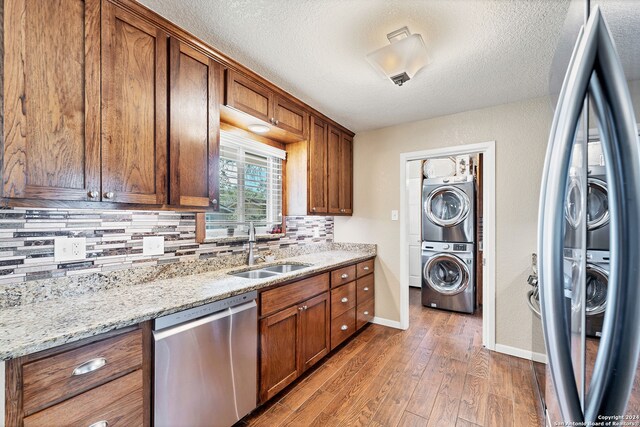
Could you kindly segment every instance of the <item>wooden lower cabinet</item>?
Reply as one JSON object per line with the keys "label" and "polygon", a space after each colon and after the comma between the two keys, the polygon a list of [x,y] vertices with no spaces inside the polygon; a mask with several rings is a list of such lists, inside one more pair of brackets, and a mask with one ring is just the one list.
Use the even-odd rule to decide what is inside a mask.
{"label": "wooden lower cabinet", "polygon": [[128,327],[55,348],[9,360],[6,364],[6,415],[5,423],[7,427],[107,425],[111,427],[118,426],[149,426],[151,409],[151,326],[149,322],[138,326]]}
{"label": "wooden lower cabinet", "polygon": [[263,318],[260,322],[260,383],[259,400],[263,402],[269,399],[286,387],[305,371],[329,352],[330,303],[329,293],[326,292]]}
{"label": "wooden lower cabinet", "polygon": [[330,350],[329,346],[330,338],[330,303],[329,294],[326,292],[304,303],[303,309],[300,313],[301,331],[301,348],[302,372],[305,371],[325,356]]}
{"label": "wooden lower cabinet", "polygon": [[24,419],[24,427],[48,427],[54,423],[58,426],[94,425],[98,426],[102,425],[112,427],[143,426],[144,403],[142,382],[143,374],[141,369],[136,371],[49,408],[39,412]]}

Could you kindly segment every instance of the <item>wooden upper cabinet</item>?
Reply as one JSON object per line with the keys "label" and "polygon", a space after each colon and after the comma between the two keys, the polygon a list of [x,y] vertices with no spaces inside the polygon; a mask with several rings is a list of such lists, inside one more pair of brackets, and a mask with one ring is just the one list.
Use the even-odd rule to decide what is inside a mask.
{"label": "wooden upper cabinet", "polygon": [[116,6],[107,0],[103,0],[102,21],[102,200],[114,202],[148,204],[165,204],[167,181],[167,59],[168,41],[167,34],[144,20]]}
{"label": "wooden upper cabinet", "polygon": [[328,187],[329,213],[336,214],[348,215],[352,214],[352,138],[348,135],[329,125],[328,138]]}
{"label": "wooden upper cabinet", "polygon": [[306,136],[309,122],[309,115],[303,107],[286,99],[286,98],[276,95],[274,98],[272,123],[280,128],[285,130],[302,138]]}
{"label": "wooden upper cabinet", "polygon": [[190,46],[173,38],[170,40],[169,113],[170,177],[170,201],[172,205],[218,208],[219,190],[218,182],[219,164],[220,117],[219,110],[223,88],[223,69],[222,65]]}
{"label": "wooden upper cabinet", "polygon": [[340,131],[332,126],[329,126],[328,133],[328,177],[328,212],[334,214],[340,214],[341,205],[340,194],[339,190],[341,185],[340,181],[341,175],[340,169],[342,168],[340,155],[341,143],[341,135]]}
{"label": "wooden upper cabinet", "polygon": [[312,116],[311,118],[310,135],[308,146],[308,210],[310,214],[328,213],[327,173],[328,167],[327,155],[328,151],[328,127],[326,123]]}
{"label": "wooden upper cabinet", "polygon": [[353,138],[342,131],[341,135],[340,152],[340,168],[339,189],[340,213],[350,215],[353,213],[353,156],[352,152],[353,148]]}
{"label": "wooden upper cabinet", "polygon": [[4,0],[4,148],[3,197],[83,201],[100,199],[90,197],[90,192],[99,197],[100,183],[99,123],[100,118],[100,0]]}
{"label": "wooden upper cabinet", "polygon": [[228,69],[226,79],[226,88],[225,105],[233,108],[287,132],[291,140],[300,140],[305,139],[308,133],[309,115],[306,109],[298,103],[284,96],[276,94],[265,86],[239,72]]}
{"label": "wooden upper cabinet", "polygon": [[272,112],[273,94],[268,88],[260,84],[238,72],[231,70],[227,70],[226,95],[225,104],[231,107],[244,112],[263,121],[270,122],[273,117]]}

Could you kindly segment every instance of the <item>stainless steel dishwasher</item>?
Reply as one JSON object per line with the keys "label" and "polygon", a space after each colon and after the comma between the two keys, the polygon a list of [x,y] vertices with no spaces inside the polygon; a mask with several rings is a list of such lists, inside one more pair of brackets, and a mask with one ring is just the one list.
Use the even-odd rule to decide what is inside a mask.
{"label": "stainless steel dishwasher", "polygon": [[153,333],[155,354],[154,371],[154,425],[171,427],[180,426],[198,427],[211,426],[229,427],[256,407],[257,390],[257,306],[255,300],[258,293],[254,291],[159,318],[155,320]]}

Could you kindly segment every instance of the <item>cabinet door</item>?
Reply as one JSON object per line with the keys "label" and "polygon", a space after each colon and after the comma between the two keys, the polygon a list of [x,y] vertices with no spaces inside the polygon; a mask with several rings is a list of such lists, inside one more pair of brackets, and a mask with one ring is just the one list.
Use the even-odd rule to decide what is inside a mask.
{"label": "cabinet door", "polygon": [[222,66],[212,59],[184,43],[172,38],[170,44],[170,111],[169,115],[170,143],[170,201],[172,205],[218,208],[219,135],[220,125],[219,105],[222,93]]}
{"label": "cabinet door", "polygon": [[115,202],[149,204],[166,204],[167,170],[167,35],[149,23],[119,8],[107,0],[103,0],[102,39],[102,92],[103,96],[102,121],[102,200]]}
{"label": "cabinet door", "polygon": [[274,102],[273,113],[275,121],[274,124],[280,128],[303,138],[307,133],[309,118],[308,114],[303,107],[287,100],[279,96],[275,96]]}
{"label": "cabinet door", "polygon": [[312,366],[328,353],[330,349],[330,315],[329,292],[324,293],[307,301],[302,304],[303,309],[300,314],[301,332],[301,349],[300,349],[302,373]]}
{"label": "cabinet door", "polygon": [[244,112],[263,121],[270,122],[273,117],[272,110],[273,95],[271,91],[267,88],[245,76],[233,70],[227,70],[226,100],[225,105]]}
{"label": "cabinet door", "polygon": [[100,171],[99,135],[100,105],[100,0],[5,0],[4,5],[4,78],[4,159],[3,188],[5,197],[63,200],[100,200],[89,196],[92,191],[99,197]]}
{"label": "cabinet door", "polygon": [[342,188],[341,178],[342,174],[340,170],[342,165],[340,152],[341,148],[341,135],[340,131],[332,126],[328,126],[328,143],[327,147],[328,169],[327,175],[328,185],[328,213],[339,214],[341,213],[341,186]]}
{"label": "cabinet door", "polygon": [[340,155],[339,178],[339,199],[340,213],[344,214],[351,215],[353,211],[353,200],[352,196],[353,180],[353,170],[352,149],[353,141],[351,137],[343,133],[342,132],[340,143]]}
{"label": "cabinet door", "polygon": [[308,155],[308,210],[310,214],[328,213],[327,192],[327,135],[328,129],[325,123],[311,116],[311,124]]}
{"label": "cabinet door", "polygon": [[260,320],[261,361],[260,394],[260,401],[264,402],[272,397],[297,378],[299,374],[299,342],[300,338],[299,307],[294,306]]}

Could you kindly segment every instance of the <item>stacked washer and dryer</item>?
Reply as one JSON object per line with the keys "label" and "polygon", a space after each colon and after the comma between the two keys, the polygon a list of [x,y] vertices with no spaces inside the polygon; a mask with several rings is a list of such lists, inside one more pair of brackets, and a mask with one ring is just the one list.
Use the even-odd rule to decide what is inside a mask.
{"label": "stacked washer and dryer", "polygon": [[472,173],[457,176],[433,178],[428,177],[423,180],[422,195],[422,306],[430,307],[466,313],[473,313],[475,305],[475,182]]}

